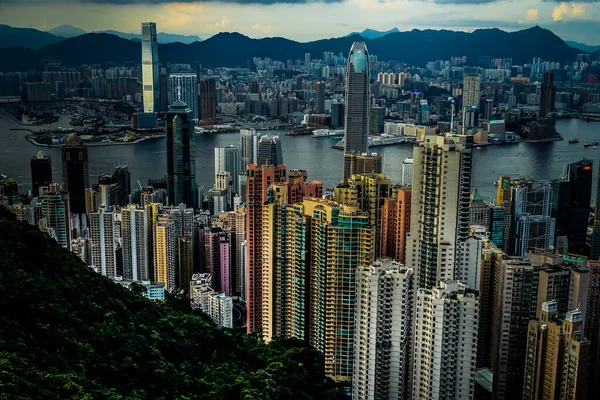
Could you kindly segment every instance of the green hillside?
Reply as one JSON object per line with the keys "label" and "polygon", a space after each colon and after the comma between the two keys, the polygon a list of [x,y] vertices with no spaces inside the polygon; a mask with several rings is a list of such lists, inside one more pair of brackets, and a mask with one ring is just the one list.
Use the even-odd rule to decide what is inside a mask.
{"label": "green hillside", "polygon": [[75,256],[64,250],[36,229],[16,219],[0,206],[0,399],[269,399],[332,399],[345,397],[340,387],[324,377],[322,357],[296,340],[276,340],[267,346],[255,335],[246,336],[239,332],[218,329],[205,317],[190,310],[187,301],[170,299],[163,303],[154,303],[124,289],[92,271]]}

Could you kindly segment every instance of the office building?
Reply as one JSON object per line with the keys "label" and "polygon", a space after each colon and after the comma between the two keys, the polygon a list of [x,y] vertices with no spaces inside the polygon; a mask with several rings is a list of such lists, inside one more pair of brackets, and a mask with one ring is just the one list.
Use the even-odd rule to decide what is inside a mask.
{"label": "office building", "polygon": [[411,392],[411,383],[410,365],[412,346],[412,315],[414,304],[414,295],[413,270],[389,259],[374,262],[370,267],[358,267],[356,274],[356,301],[353,384],[352,391],[354,399],[408,399]]}
{"label": "office building", "polygon": [[201,80],[199,84],[198,97],[198,118],[201,120],[212,120],[216,118],[217,101],[216,88],[216,82],[214,78],[207,78]]}
{"label": "office building", "polygon": [[505,211],[504,207],[498,206],[492,204],[490,212],[490,220],[489,233],[491,241],[501,250],[504,251],[505,239],[505,226],[506,222]]}
{"label": "office building", "polygon": [[528,259],[516,257],[512,258],[505,257],[499,264],[493,264],[500,269],[492,270],[492,315],[490,337],[490,345],[494,347],[488,350],[490,354],[490,362],[494,375],[494,382],[493,399],[500,399],[521,398],[523,391],[524,366],[527,347],[527,333],[529,321],[535,319],[537,314],[537,300],[539,276],[539,267],[532,264]]}
{"label": "office building", "polygon": [[512,197],[512,231],[513,235],[510,250],[513,255],[519,256],[523,256],[527,250],[534,249],[548,249],[554,245],[555,223],[555,219],[551,217],[552,191],[551,183],[545,181],[537,182],[528,181],[520,183],[514,183]]}
{"label": "office building", "polygon": [[169,84],[168,76],[166,68],[160,68],[159,79],[159,92],[160,106],[159,111],[164,113],[168,110],[169,106],[169,88],[168,84]]}
{"label": "office building", "polygon": [[40,150],[31,160],[32,195],[34,197],[39,197],[39,188],[43,186],[49,186],[52,182],[52,175],[51,158],[47,156]]}
{"label": "office building", "polygon": [[325,114],[325,82],[320,81],[316,83],[315,88],[314,111],[315,114]]}
{"label": "office building", "polygon": [[258,146],[260,135],[257,131],[253,130],[242,129],[240,130],[241,152],[241,170],[246,171],[249,164],[257,164],[258,158]]}
{"label": "office building", "polygon": [[438,286],[430,289],[420,288],[416,294],[416,309],[414,331],[414,360],[412,389],[413,399],[473,399],[475,384],[474,380],[476,363],[478,315],[478,294],[459,282],[441,282]]}
{"label": "office building", "polygon": [[196,176],[195,151],[195,134],[191,111],[187,104],[180,101],[180,99],[172,104],[167,114],[166,126],[167,130],[166,134],[167,142],[166,148],[167,154],[167,179],[168,201],[169,205],[178,205],[183,203],[190,207],[197,207],[197,196],[195,174]]}
{"label": "office building", "polygon": [[282,164],[283,164],[283,158],[281,142],[279,136],[269,136],[265,135],[260,137],[258,144],[258,154],[257,165],[272,165],[276,166]]}
{"label": "office building", "polygon": [[233,328],[233,299],[223,293],[218,293],[212,289],[212,277],[208,274],[194,274],[190,283],[190,297],[192,308],[198,309],[210,317],[211,320],[220,328]]}
{"label": "office building", "polygon": [[344,179],[348,178],[356,174],[369,174],[373,173],[378,174],[383,172],[383,155],[375,153],[365,153],[361,154],[350,152],[344,154]]}
{"label": "office building", "polygon": [[[39,198],[37,203],[34,207],[40,211],[34,210],[34,216],[31,222],[37,221],[38,227],[56,241],[62,247],[66,249],[70,249],[71,237],[70,210],[68,195],[66,192],[61,192],[59,184],[52,184],[47,187],[43,186],[39,188]],[[35,218],[35,214],[39,214],[39,218]]]}
{"label": "office building", "polygon": [[556,87],[553,83],[553,72],[547,72],[543,74],[543,80],[541,84],[540,91],[539,105],[538,114],[538,120],[541,120],[549,118],[551,113],[554,109],[555,105]]}
{"label": "office building", "polygon": [[417,123],[420,125],[430,125],[430,119],[431,121],[429,105],[427,100],[420,100],[419,103],[419,109],[417,117]]}
{"label": "office building", "polygon": [[115,169],[112,175],[112,182],[119,186],[119,196],[116,204],[122,207],[126,206],[129,202],[129,196],[131,193],[131,180],[129,171],[128,166],[124,165],[118,165]]}
{"label": "office building", "polygon": [[242,171],[240,149],[237,147],[232,145],[227,147],[219,147],[215,148],[215,181],[217,177],[218,172],[228,172],[230,175],[232,183],[233,192],[237,193],[239,189],[239,176]]}
{"label": "office building", "polygon": [[413,170],[413,166],[414,160],[411,158],[405,158],[402,162],[401,180],[400,184],[404,185],[408,185],[411,186],[412,184]]}
{"label": "office building", "polygon": [[83,144],[78,136],[73,135],[69,137],[65,143],[61,148],[64,191],[68,192],[71,212],[77,214],[81,214],[85,213],[85,189],[89,187],[88,156],[87,146]]}
{"label": "office building", "polygon": [[344,107],[345,109],[344,103],[332,103],[331,108],[331,123],[334,128],[344,127],[345,115]]}
{"label": "office building", "polygon": [[556,222],[556,232],[555,237],[557,245],[560,237],[564,238],[568,244],[568,248],[560,250],[565,254],[569,252],[580,254],[587,254],[587,230],[589,221],[592,190],[593,160],[584,159],[575,163],[567,164],[563,168],[563,172],[560,178],[552,181],[552,191],[551,214]]}
{"label": "office building", "polygon": [[148,243],[150,228],[147,207],[141,208],[134,204],[130,204],[121,210],[121,232],[123,252],[123,278],[138,281],[138,280],[145,281],[150,279],[150,259],[152,256]]}
{"label": "office building", "polygon": [[407,234],[410,230],[411,206],[411,198],[412,192],[410,186],[400,186],[402,187],[392,189],[393,194],[393,198],[385,199],[381,208],[380,239],[379,241],[380,249],[379,253],[381,257],[389,257],[404,264],[406,252],[406,238]]}
{"label": "office building", "polygon": [[361,42],[355,42],[352,46],[349,54],[346,75],[345,108],[345,137],[344,152],[355,152],[359,154],[368,152],[368,140],[370,100],[370,95],[369,91],[370,87],[370,68],[369,55],[365,44]]}
{"label": "office building", "polygon": [[471,193],[470,197],[469,220],[469,224],[470,226],[474,225],[483,226],[489,229],[491,213],[491,207],[483,200],[476,187]]}
{"label": "office building", "polygon": [[193,119],[198,119],[198,90],[197,75],[194,73],[171,73],[169,76],[169,104],[172,104],[178,101],[185,103],[190,108]]}
{"label": "office building", "polygon": [[115,214],[107,208],[101,207],[98,211],[90,215],[90,232],[92,259],[92,268],[104,276],[113,277],[117,274],[117,245],[118,227],[115,221]]}
{"label": "office building", "polygon": [[590,343],[585,337],[584,332],[583,316],[580,310],[568,311],[564,318],[559,318],[558,306],[555,301],[550,300],[542,304],[539,319],[530,321],[527,334],[527,356],[525,360],[525,369],[523,395],[523,400],[552,399],[560,400],[583,399],[587,397],[587,378]]}
{"label": "office building", "polygon": [[267,195],[268,189],[273,183],[285,182],[286,174],[286,167],[282,164],[275,166],[268,166],[249,164],[246,186],[246,237],[247,243],[246,256],[247,260],[246,285],[247,332],[249,333],[262,328],[263,317],[262,312],[262,295],[263,289],[262,285],[263,275],[262,267],[263,259],[263,247],[262,243],[263,233],[263,206],[268,200]]}
{"label": "office building", "polygon": [[369,134],[379,134],[384,132],[384,125],[385,111],[386,111],[385,107],[370,107],[369,124]]}
{"label": "office building", "polygon": [[159,109],[160,105],[159,74],[158,49],[156,24],[152,22],[142,22],[142,36],[141,40],[142,52],[142,74],[143,96],[143,112],[150,113],[165,111]]}
{"label": "office building", "polygon": [[407,244],[406,264],[414,266],[416,274],[417,287],[432,288],[438,285],[441,280],[454,280],[456,260],[462,255],[459,249],[461,242],[467,239],[469,232],[469,209],[472,154],[472,136],[452,135],[442,136],[426,135],[424,142],[414,149],[415,166],[413,172],[411,212],[410,227],[421,227],[417,230],[413,229],[408,233]]}

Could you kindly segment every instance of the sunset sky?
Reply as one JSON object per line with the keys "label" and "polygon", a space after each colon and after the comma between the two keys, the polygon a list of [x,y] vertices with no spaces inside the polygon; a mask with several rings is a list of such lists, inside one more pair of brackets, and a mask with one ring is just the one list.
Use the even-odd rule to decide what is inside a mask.
{"label": "sunset sky", "polygon": [[236,0],[214,1],[183,1],[179,2],[142,0],[0,0],[0,23],[46,30],[62,24],[75,25],[88,31],[112,29],[127,32],[139,32],[141,21],[155,21],[160,32],[200,35],[203,39],[222,31],[236,31],[252,37],[279,36],[301,41],[341,36],[367,28],[386,30],[396,27],[401,30],[422,29],[447,29],[468,31],[480,28],[498,28],[511,31],[530,27],[536,24],[549,29],[566,40],[574,40],[593,45],[600,45],[600,1],[580,2],[559,2],[536,0],[511,1],[465,0],[303,0]]}

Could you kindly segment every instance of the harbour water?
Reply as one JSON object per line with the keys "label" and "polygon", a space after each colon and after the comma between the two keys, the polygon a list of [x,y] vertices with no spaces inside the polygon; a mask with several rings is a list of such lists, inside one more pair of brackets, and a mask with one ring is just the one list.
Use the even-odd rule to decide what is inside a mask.
{"label": "harbour water", "polygon": [[[577,118],[557,121],[557,129],[565,139],[564,141],[541,143],[524,143],[483,147],[474,151],[472,186],[477,187],[484,198],[495,197],[495,188],[493,184],[501,174],[516,177],[528,177],[538,180],[545,180],[559,177],[564,164],[587,158],[594,159],[596,174],[600,157],[600,149],[584,148],[584,142],[600,141],[600,122],[586,122]],[[89,161],[90,182],[96,182],[99,175],[112,172],[117,164],[129,165],[133,187],[137,187],[137,180],[144,187],[149,179],[165,176],[165,139],[158,139],[129,145],[95,146],[89,148]],[[309,178],[323,181],[325,188],[332,188],[342,178],[343,162],[343,152],[331,148],[340,138],[314,138],[310,136],[286,136],[282,130],[280,136],[282,144],[284,161],[288,168],[307,169]],[[55,183],[62,180],[60,149],[34,146],[25,139],[26,132],[10,130],[23,127],[2,113],[0,121],[0,173],[13,177],[19,182],[21,191],[30,190],[30,158],[40,150],[52,157],[53,176]],[[196,136],[196,175],[199,187],[203,185],[206,191],[212,187],[214,180],[214,146],[239,145],[239,133],[208,134]],[[401,163],[403,159],[412,157],[412,144],[375,147],[374,151],[384,154],[384,166],[386,175],[394,182],[398,182],[401,175]],[[579,137],[580,143],[568,144],[569,137]],[[268,134],[278,134],[276,130]]]}

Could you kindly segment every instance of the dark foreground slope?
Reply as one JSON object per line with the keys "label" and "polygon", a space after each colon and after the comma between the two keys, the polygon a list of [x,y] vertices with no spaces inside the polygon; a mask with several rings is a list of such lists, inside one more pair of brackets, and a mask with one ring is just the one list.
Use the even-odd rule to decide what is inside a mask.
{"label": "dark foreground slope", "polygon": [[342,394],[338,387],[324,377],[322,361],[318,353],[293,340],[277,340],[267,346],[254,335],[246,336],[238,332],[219,330],[203,316],[192,312],[185,301],[170,300],[163,304],[153,303],[114,284],[91,270],[36,229],[18,221],[0,206],[0,399],[46,398],[51,399],[271,399],[339,398]]}

